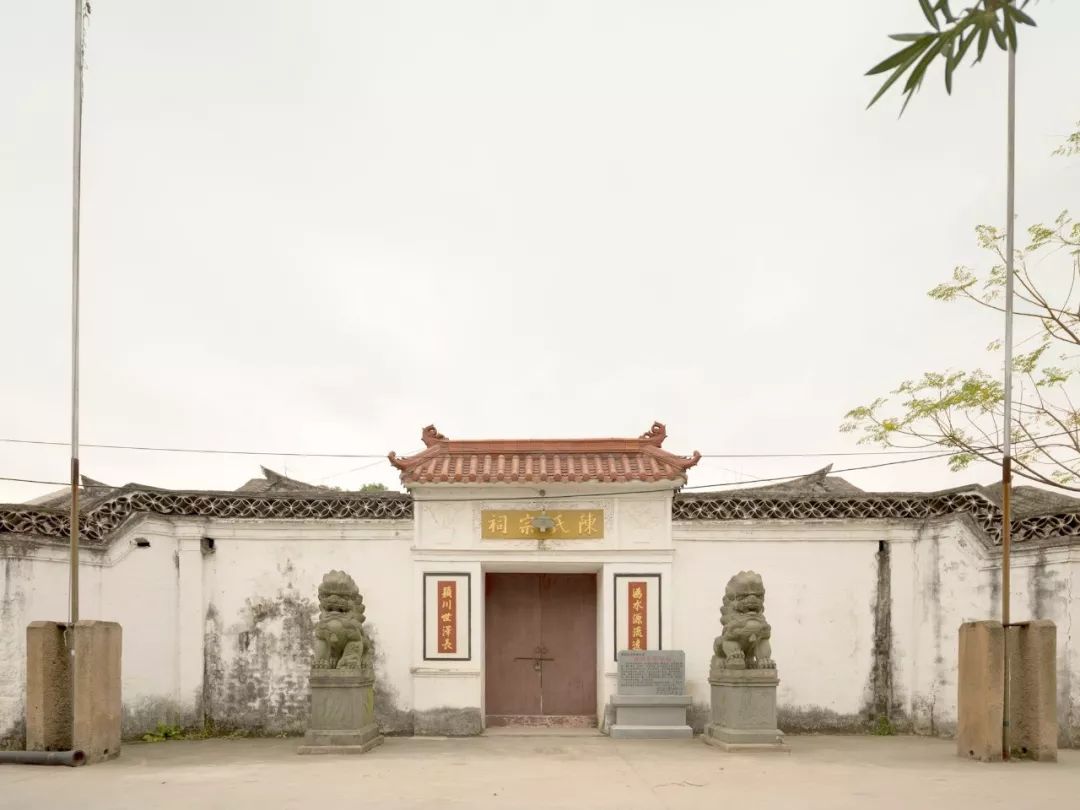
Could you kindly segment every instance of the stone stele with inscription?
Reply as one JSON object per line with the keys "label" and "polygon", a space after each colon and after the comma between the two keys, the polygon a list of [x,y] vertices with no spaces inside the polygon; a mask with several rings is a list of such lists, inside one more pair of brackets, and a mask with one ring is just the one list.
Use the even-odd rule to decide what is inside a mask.
{"label": "stone stele with inscription", "polygon": [[611,698],[615,719],[608,733],[614,738],[658,739],[667,738],[683,738],[692,736],[692,731],[686,721],[686,712],[692,701],[685,688],[685,652],[680,650],[633,651],[623,650],[618,653],[618,671],[617,694]]}
{"label": "stone stele with inscription", "polygon": [[363,599],[352,577],[342,571],[333,570],[325,575],[319,587],[320,618],[315,628],[314,655],[310,677],[311,697],[311,715],[308,732],[298,751],[302,754],[341,753],[363,753],[383,742],[374,718],[374,644],[364,628],[365,614]]}

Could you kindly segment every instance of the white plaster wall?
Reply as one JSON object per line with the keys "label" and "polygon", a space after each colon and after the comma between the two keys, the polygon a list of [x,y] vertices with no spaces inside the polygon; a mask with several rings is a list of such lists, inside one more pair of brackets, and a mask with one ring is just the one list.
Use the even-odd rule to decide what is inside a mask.
{"label": "white plaster wall", "polygon": [[1067,704],[1064,713],[1070,744],[1074,747],[1080,747],[1080,638],[1073,633],[1080,634],[1080,556],[1074,548],[1071,552],[1069,587],[1067,594],[1068,601],[1063,622],[1058,631],[1059,647],[1063,639],[1067,646],[1066,657],[1068,673],[1063,679],[1059,672],[1059,705],[1063,697]]}
{"label": "white plaster wall", "polygon": [[[1010,619],[1015,622],[1039,618],[1052,620],[1056,624],[1058,705],[1059,745],[1080,746],[1080,703],[1076,680],[1080,677],[1080,656],[1073,633],[1077,616],[1076,587],[1080,570],[1080,549],[1065,547],[1026,548],[1022,544],[1013,555]],[[996,557],[984,565],[985,578],[994,583],[1000,582],[999,561]],[[990,588],[990,597],[995,602],[999,600],[997,588]],[[995,604],[994,613],[998,614],[999,607]]]}
{"label": "white plaster wall", "polygon": [[[149,724],[176,719],[177,676],[176,617],[177,588],[176,547],[170,523],[150,520],[134,528],[106,548],[82,548],[80,558],[80,618],[121,621],[123,635],[122,688],[127,732],[143,728],[143,716],[156,718]],[[25,626],[35,620],[67,621],[69,592],[68,547],[64,544],[23,544],[16,553],[14,539],[6,537],[4,554],[0,558],[4,575],[0,597],[0,738],[22,725],[25,708]],[[149,548],[136,548],[134,537],[144,537],[152,543]]]}
{"label": "white plaster wall", "polygon": [[982,569],[988,554],[979,541],[959,520],[932,520],[917,530],[911,542],[912,588],[894,592],[892,602],[910,617],[910,648],[894,646],[894,661],[907,662],[909,678],[905,685],[904,708],[915,730],[921,733],[952,733],[956,723],[958,633],[961,622],[990,618],[991,602],[987,580]]}
{"label": "white plaster wall", "polygon": [[[413,631],[410,653],[413,699],[413,706],[418,712],[449,708],[483,710],[482,662],[483,656],[484,579],[480,563],[475,560],[450,559],[437,561],[421,560],[413,563],[411,578],[411,603],[409,609]],[[424,659],[424,640],[421,630],[424,621],[423,574],[428,573],[449,572],[469,575],[469,660]]]}
{"label": "white plaster wall", "polygon": [[443,709],[480,709],[482,704],[482,688],[481,673],[478,664],[475,670],[458,670],[439,667],[417,668],[414,672],[413,682],[414,708],[420,712],[427,712]]}
{"label": "white plaster wall", "polygon": [[[68,567],[57,554],[54,562],[49,562],[48,549],[37,550],[34,557],[13,557],[8,548],[0,546],[4,552],[0,557],[0,669],[0,740],[22,733],[25,705],[26,626],[32,620],[51,620],[66,621],[68,614]],[[92,580],[97,573],[86,570],[86,577]]]}
{"label": "white plaster wall", "polygon": [[917,617],[923,606],[913,597],[916,589],[915,546],[913,541],[916,534],[916,529],[894,528],[889,543],[890,565],[890,598],[892,643],[891,647],[893,702],[906,716],[910,717],[912,697],[917,685],[916,657],[915,653],[918,643]]}
{"label": "white plaster wall", "polygon": [[[178,605],[181,597],[176,530],[181,524],[155,518],[133,527],[109,547],[107,566],[101,569],[100,614],[96,618],[120,622],[122,629],[122,692],[125,710],[125,732],[134,733],[154,728],[158,722],[182,723],[186,696],[181,693],[179,680]],[[144,538],[151,543],[148,548],[139,548],[134,538]]]}
{"label": "white plaster wall", "polygon": [[[897,724],[921,733],[952,734],[956,724],[958,631],[962,622],[1000,617],[1001,558],[963,517],[946,517],[920,523],[893,521],[796,522],[782,521],[675,523],[674,532],[675,639],[687,651],[688,685],[696,703],[708,703],[707,674],[712,638],[720,632],[719,611],[725,582],[736,571],[749,567],[763,575],[767,591],[766,604],[781,681],[777,700],[793,721],[848,726],[869,708],[874,660],[874,608],[877,591],[877,543],[888,542],[890,562],[892,692]],[[1059,724],[1063,730],[1062,744],[1080,745],[1080,651],[1071,630],[1080,620],[1080,608],[1072,594],[1080,594],[1080,550],[1076,547],[1018,546],[1012,554],[1011,621],[1045,618],[1057,624]]]}
{"label": "white plaster wall", "polygon": [[814,713],[825,723],[838,723],[863,709],[868,698],[873,646],[873,611],[876,589],[876,555],[881,534],[838,524],[813,526],[758,522],[676,523],[673,575],[674,609],[674,647],[686,650],[688,690],[697,706],[709,705],[708,673],[714,637],[721,633],[720,612],[724,588],[730,577],[742,570],[754,570],[762,576],[766,589],[766,615],[772,629],[773,650],[779,673],[778,705],[786,710]]}
{"label": "white plaster wall", "polygon": [[[975,530],[964,519],[940,518],[917,528],[906,551],[893,545],[893,658],[897,675],[897,699],[919,733],[950,734],[955,730],[957,703],[957,658],[959,626],[967,621],[1001,618],[1001,552],[989,549]],[[1080,565],[1080,555],[1075,547],[1019,546],[1012,551],[1011,621],[1020,622],[1036,618],[1051,619],[1057,626],[1057,665],[1059,720],[1064,742],[1078,743],[1076,678],[1079,655],[1071,632],[1077,610],[1072,595]],[[910,558],[910,568],[900,560]]]}
{"label": "white plaster wall", "polygon": [[[447,521],[431,523],[430,535],[415,538],[411,521],[211,521],[151,518],[130,526],[105,549],[84,549],[81,569],[82,617],[120,621],[124,635],[123,690],[127,733],[195,718],[205,702],[214,721],[270,730],[299,730],[307,693],[305,679],[310,653],[309,623],[315,617],[317,584],[327,570],[340,567],[357,580],[378,647],[379,698],[391,715],[450,707],[483,708],[483,571],[599,571],[598,701],[600,714],[614,688],[611,579],[615,573],[659,573],[663,578],[663,647],[686,650],[688,685],[698,709],[708,704],[707,672],[725,583],[733,573],[750,567],[763,575],[780,679],[780,705],[826,723],[856,716],[867,706],[872,668],[878,542],[888,541],[891,558],[891,654],[895,703],[920,732],[950,733],[955,722],[957,630],[962,621],[998,617],[1001,555],[991,551],[963,518],[943,518],[925,522],[684,522],[648,529],[654,512],[669,499],[635,495],[611,499],[612,520],[603,543],[482,543],[475,531],[475,502],[450,504]],[[23,715],[26,623],[67,617],[67,547],[0,537],[0,737],[18,731]],[[1080,623],[1080,547],[1018,547],[1013,554],[1012,619],[1050,618],[1058,625],[1059,723],[1080,743],[1080,647],[1072,638]],[[421,577],[424,570],[472,573],[471,662],[424,662],[420,637]],[[213,536],[216,551],[204,555],[200,539]],[[150,548],[136,548],[137,536],[150,540]]]}
{"label": "white plaster wall", "polygon": [[384,521],[274,522],[211,524],[205,530],[215,541],[215,552],[203,558],[209,570],[205,596],[206,655],[211,693],[207,711],[218,727],[251,727],[270,732],[304,730],[306,719],[313,625],[318,616],[317,589],[324,573],[335,568],[352,575],[364,599],[366,626],[376,645],[376,673],[381,707],[387,712],[409,712],[413,703],[409,668],[414,637],[411,578],[411,525]]}
{"label": "white plaster wall", "polygon": [[[412,522],[215,522],[153,518],[133,524],[103,549],[83,548],[80,570],[81,618],[119,621],[123,630],[122,686],[125,735],[151,731],[157,723],[198,722],[203,700],[226,709],[224,721],[240,716],[248,727],[270,730],[299,730],[307,697],[306,677],[311,641],[297,617],[317,614],[316,591],[323,573],[337,567],[353,575],[364,595],[369,625],[377,640],[379,676],[386,690],[384,701],[407,712],[412,702],[409,668],[411,637],[409,574]],[[0,556],[3,576],[0,594],[0,738],[19,731],[25,709],[25,627],[30,621],[44,619],[67,620],[68,548],[62,544],[27,544],[7,537]],[[220,694],[203,696],[204,665],[220,665]],[[203,555],[200,539],[214,536],[216,552]],[[148,549],[135,546],[136,537],[150,541]],[[257,659],[263,665],[254,670],[243,665]]]}

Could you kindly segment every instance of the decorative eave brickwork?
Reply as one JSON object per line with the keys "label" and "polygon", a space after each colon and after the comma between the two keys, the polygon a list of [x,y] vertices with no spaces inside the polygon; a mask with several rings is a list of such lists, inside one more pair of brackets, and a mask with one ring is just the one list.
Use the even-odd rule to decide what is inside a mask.
{"label": "decorative eave brickwork", "polygon": [[[413,500],[405,494],[305,494],[255,495],[232,493],[168,491],[124,488],[80,511],[80,539],[90,545],[101,544],[128,522],[143,515],[237,519],[323,520],[392,520],[411,519],[413,515]],[[0,505],[0,533],[28,535],[46,539],[65,540],[70,536],[70,522],[67,510],[24,505]]]}
{"label": "decorative eave brickwork", "polygon": [[[228,519],[299,520],[412,520],[414,502],[409,495],[394,493],[375,494],[343,493],[318,494],[292,493],[258,495],[222,492],[183,492],[126,487],[86,504],[80,515],[80,538],[89,546],[101,545],[131,521],[145,515]],[[966,515],[994,546],[1000,543],[1000,508],[982,492],[969,488],[932,493],[868,493],[822,496],[745,496],[738,492],[675,494],[671,518],[677,521],[756,521],[885,520],[918,521],[952,515]],[[28,505],[0,505],[0,533],[66,542],[70,525],[66,509]],[[1031,515],[1012,522],[1013,540],[1018,543],[1059,540],[1080,543],[1080,510]]]}
{"label": "decorative eave brickwork", "polygon": [[[673,519],[697,521],[776,520],[919,520],[965,513],[995,546],[1001,543],[1001,511],[995,502],[980,492],[970,489],[959,489],[933,493],[870,493],[839,496],[773,497],[762,496],[746,497],[736,492],[689,494],[680,492],[673,501]],[[1038,541],[1059,538],[1080,538],[1080,511],[1028,516],[1011,522],[1013,542]]]}

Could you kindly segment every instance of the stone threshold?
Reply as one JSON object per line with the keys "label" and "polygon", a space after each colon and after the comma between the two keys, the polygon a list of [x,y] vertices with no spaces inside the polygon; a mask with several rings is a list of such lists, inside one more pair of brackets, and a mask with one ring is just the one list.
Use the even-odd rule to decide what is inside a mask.
{"label": "stone threshold", "polygon": [[485,718],[485,726],[489,728],[494,727],[536,727],[559,728],[594,728],[598,725],[596,715],[531,715],[527,714],[499,715],[488,714]]}
{"label": "stone threshold", "polygon": [[490,737],[535,737],[558,738],[607,738],[605,734],[596,727],[525,726],[496,726],[485,729],[481,736]]}

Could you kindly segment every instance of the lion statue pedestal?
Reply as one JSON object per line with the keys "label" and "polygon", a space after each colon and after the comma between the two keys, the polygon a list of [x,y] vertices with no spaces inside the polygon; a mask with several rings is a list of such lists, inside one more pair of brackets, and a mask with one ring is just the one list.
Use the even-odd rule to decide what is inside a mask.
{"label": "lion statue pedestal", "polygon": [[706,726],[703,739],[708,743],[729,751],[753,750],[768,751],[789,751],[776,721],[776,688],[779,682],[771,648],[771,629],[764,616],[764,587],[761,577],[751,570],[734,575],[726,586],[721,616],[723,632],[714,642],[714,653],[710,670],[711,698],[710,723]]}
{"label": "lion statue pedestal", "polygon": [[332,571],[325,575],[319,588],[320,618],[315,630],[315,645],[313,665],[310,677],[311,697],[311,715],[308,732],[299,750],[299,754],[348,753],[363,753],[384,742],[374,718],[374,644],[363,628],[365,608],[354,580],[342,571]]}

